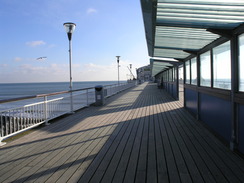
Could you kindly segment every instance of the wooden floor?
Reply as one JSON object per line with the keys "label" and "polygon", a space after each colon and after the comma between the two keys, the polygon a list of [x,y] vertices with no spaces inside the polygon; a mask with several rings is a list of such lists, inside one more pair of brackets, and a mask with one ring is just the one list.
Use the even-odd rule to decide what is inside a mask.
{"label": "wooden floor", "polygon": [[184,182],[188,183],[193,182],[231,182],[235,183],[244,182],[244,160],[234,154],[183,109],[180,102],[172,100],[163,90],[157,89],[155,84],[146,83],[116,95],[108,99],[106,105],[101,107],[93,106],[79,111],[72,115],[57,120],[50,125],[39,129],[0,148],[0,182],[62,182],[80,182],[85,183],[90,182],[119,183],[139,182],[137,183],[171,182],[175,183]]}

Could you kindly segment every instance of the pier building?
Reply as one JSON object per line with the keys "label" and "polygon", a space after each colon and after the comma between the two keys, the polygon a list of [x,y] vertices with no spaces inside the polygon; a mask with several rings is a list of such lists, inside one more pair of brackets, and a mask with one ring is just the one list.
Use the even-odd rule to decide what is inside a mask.
{"label": "pier building", "polygon": [[230,1],[220,0],[216,1],[202,0],[159,0],[153,1],[141,0],[146,39],[148,48],[148,53],[151,58],[152,75],[161,82],[162,87],[170,93],[174,98],[178,98],[179,92],[179,65],[184,68],[184,107],[197,119],[205,123],[213,132],[224,140],[232,150],[237,150],[244,154],[244,66],[244,2],[238,0]]}

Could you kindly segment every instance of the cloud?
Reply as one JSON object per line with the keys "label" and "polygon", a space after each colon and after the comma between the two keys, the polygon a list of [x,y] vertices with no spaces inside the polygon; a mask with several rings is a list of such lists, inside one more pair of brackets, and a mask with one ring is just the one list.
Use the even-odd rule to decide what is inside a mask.
{"label": "cloud", "polygon": [[[108,65],[102,65],[91,63],[85,64],[83,69],[78,76],[84,80],[95,81],[102,81],[117,80],[118,78],[118,64],[113,62]],[[127,61],[121,61],[120,64],[119,72],[120,74],[120,80],[125,80],[129,79],[130,72],[129,71],[127,67],[128,64]]]}
{"label": "cloud", "polygon": [[7,64],[0,64],[0,68],[4,68],[8,66]]}
{"label": "cloud", "polygon": [[[24,64],[12,66],[11,69],[5,69],[8,68],[6,64],[0,64],[0,70],[2,70],[0,73],[0,82],[56,82],[69,81],[69,64],[60,64],[58,63],[46,64],[46,62],[40,62],[43,64],[36,64]],[[90,62],[91,63],[84,64],[74,63],[72,66],[72,75],[73,81],[110,81],[112,80],[117,81],[118,77],[118,66],[116,62],[112,62],[109,64],[103,65]],[[127,67],[130,62],[121,60],[119,69],[120,73],[120,80],[127,80],[130,73]]]}
{"label": "cloud", "polygon": [[15,57],[14,60],[15,62],[19,62],[22,61],[22,58],[18,57]]}
{"label": "cloud", "polygon": [[34,47],[42,45],[45,45],[46,43],[44,41],[40,40],[38,41],[34,41],[28,42],[25,44],[31,47]]}
{"label": "cloud", "polygon": [[93,8],[89,8],[88,10],[87,8],[87,14],[92,14],[97,13],[97,10]]}
{"label": "cloud", "polygon": [[47,48],[53,48],[57,46],[55,44],[51,44],[47,46],[49,47]]}

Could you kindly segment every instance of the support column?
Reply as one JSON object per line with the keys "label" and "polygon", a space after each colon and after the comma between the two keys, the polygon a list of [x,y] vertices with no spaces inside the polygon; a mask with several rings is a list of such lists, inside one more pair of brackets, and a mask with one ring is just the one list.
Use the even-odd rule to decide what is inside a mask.
{"label": "support column", "polygon": [[239,74],[238,67],[238,37],[235,35],[234,35],[231,40],[231,117],[232,115],[231,123],[231,137],[230,148],[233,152],[237,147],[238,143],[238,105],[235,101],[235,95],[238,91],[238,72]]}
{"label": "support column", "polygon": [[185,86],[184,86],[186,82],[186,65],[184,61],[183,68],[183,73],[184,71],[183,76],[184,74],[183,87],[184,99],[183,103],[185,109],[186,108],[185,95]]}
{"label": "support column", "polygon": [[175,76],[176,82],[176,86],[177,98],[179,101],[179,66],[178,65],[174,67],[176,68],[173,70],[177,72],[175,74],[176,78]]}
{"label": "support column", "polygon": [[[201,87],[200,86],[200,76],[201,78],[200,73],[200,57],[198,54],[196,58],[197,70],[197,88]],[[200,120],[200,101],[201,103],[200,98],[200,94],[198,88],[197,90],[197,120]]]}

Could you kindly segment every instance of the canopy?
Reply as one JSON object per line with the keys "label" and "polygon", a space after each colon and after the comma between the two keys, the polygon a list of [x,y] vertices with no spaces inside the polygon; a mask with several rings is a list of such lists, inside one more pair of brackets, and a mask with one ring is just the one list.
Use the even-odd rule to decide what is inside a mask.
{"label": "canopy", "polygon": [[[229,33],[244,22],[244,0],[214,0],[216,1],[208,0],[141,0],[141,3],[147,43],[149,56],[152,57],[157,57],[165,59],[175,59],[181,61],[187,58],[193,53],[195,53],[216,40],[217,39],[223,37],[228,37]],[[153,75],[155,75],[162,71],[165,67],[159,64],[155,61],[151,61],[151,65],[153,66]]]}

